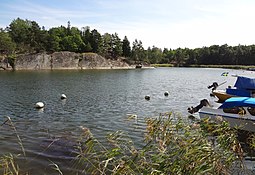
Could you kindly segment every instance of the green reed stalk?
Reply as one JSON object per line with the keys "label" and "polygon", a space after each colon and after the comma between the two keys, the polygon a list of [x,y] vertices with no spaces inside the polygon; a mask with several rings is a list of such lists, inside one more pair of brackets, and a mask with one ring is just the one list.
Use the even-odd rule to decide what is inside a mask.
{"label": "green reed stalk", "polygon": [[23,155],[26,156],[25,150],[21,139],[18,133],[16,128],[11,119],[8,115],[7,117],[7,118],[6,122],[7,120],[10,124],[10,125],[14,132],[18,140],[19,145],[20,145]]}
{"label": "green reed stalk", "polygon": [[[80,148],[79,160],[83,163],[85,172],[95,174],[195,174],[231,174],[234,163],[239,161],[242,166],[242,149],[236,138],[236,132],[230,128],[226,122],[217,123],[213,123],[208,120],[205,120],[198,124],[192,124],[184,118],[170,114],[164,114],[156,118],[150,118],[146,120],[147,126],[145,133],[145,140],[143,148],[136,148],[131,140],[122,132],[118,131],[109,135],[107,147],[103,146],[93,137],[88,137]],[[87,128],[84,135],[87,136],[90,132]]]}

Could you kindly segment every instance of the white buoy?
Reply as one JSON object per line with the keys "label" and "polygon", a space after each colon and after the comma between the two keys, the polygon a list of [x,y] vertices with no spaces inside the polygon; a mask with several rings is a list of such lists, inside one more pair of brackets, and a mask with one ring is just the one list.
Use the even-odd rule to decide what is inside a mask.
{"label": "white buoy", "polygon": [[168,96],[169,94],[168,90],[167,92],[166,90],[164,93],[165,96]]}
{"label": "white buoy", "polygon": [[65,94],[62,94],[61,97],[61,99],[66,99],[67,98]]}
{"label": "white buoy", "polygon": [[150,96],[148,95],[146,95],[145,98],[146,100],[150,100]]}
{"label": "white buoy", "polygon": [[43,102],[38,102],[34,105],[36,106],[34,107],[39,109],[44,107],[45,106]]}
{"label": "white buoy", "polygon": [[137,119],[137,115],[135,114],[127,114],[129,120],[130,119]]}

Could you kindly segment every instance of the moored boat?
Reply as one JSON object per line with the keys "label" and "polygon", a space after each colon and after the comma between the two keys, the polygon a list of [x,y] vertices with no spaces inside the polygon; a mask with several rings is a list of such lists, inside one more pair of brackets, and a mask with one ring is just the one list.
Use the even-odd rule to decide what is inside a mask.
{"label": "moored boat", "polygon": [[236,96],[234,95],[232,95],[225,92],[227,91],[223,90],[216,90],[212,91],[212,94],[218,98],[218,102],[223,102],[229,98],[234,97]]}
{"label": "moored boat", "polygon": [[216,87],[213,91],[212,89],[212,94],[217,97],[219,102],[223,102],[227,99],[233,97],[253,97],[255,92],[255,78],[251,78],[239,76],[237,76],[237,79],[233,88],[229,86],[224,90],[217,90]]}
{"label": "moored boat", "polygon": [[134,67],[137,68],[142,68],[142,64],[138,64]]}
{"label": "moored boat", "polygon": [[201,119],[205,118],[209,118],[216,121],[219,117],[228,122],[229,122],[230,126],[231,127],[235,127],[238,129],[247,131],[251,132],[255,132],[255,98],[245,97],[232,97],[228,99],[222,104],[222,105],[217,108],[207,107],[209,106],[203,106],[199,111],[199,116]]}

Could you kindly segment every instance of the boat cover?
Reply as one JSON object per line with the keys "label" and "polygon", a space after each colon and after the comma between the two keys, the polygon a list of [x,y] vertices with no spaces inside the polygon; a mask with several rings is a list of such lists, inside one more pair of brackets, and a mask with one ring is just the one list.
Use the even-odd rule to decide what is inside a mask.
{"label": "boat cover", "polygon": [[233,97],[228,99],[218,108],[225,108],[240,107],[255,107],[255,98],[247,97]]}
{"label": "boat cover", "polygon": [[234,96],[245,97],[251,97],[251,95],[252,95],[250,90],[243,89],[239,89],[238,87],[238,89],[226,88],[226,93]]}
{"label": "boat cover", "polygon": [[246,77],[238,76],[236,81],[234,87],[241,89],[255,89],[255,78],[250,78]]}

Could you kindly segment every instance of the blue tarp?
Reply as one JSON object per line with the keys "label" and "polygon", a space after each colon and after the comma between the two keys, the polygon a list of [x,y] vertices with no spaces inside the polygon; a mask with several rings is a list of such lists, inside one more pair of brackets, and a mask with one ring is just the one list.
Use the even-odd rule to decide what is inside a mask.
{"label": "blue tarp", "polygon": [[238,76],[236,82],[234,86],[235,87],[239,89],[254,89],[255,91],[255,78],[251,78]]}
{"label": "blue tarp", "polygon": [[226,88],[226,93],[232,95],[242,97],[251,97],[251,92],[249,90],[243,89],[236,89]]}
{"label": "blue tarp", "polygon": [[247,97],[233,97],[228,99],[218,108],[225,108],[240,107],[255,107],[255,98]]}

